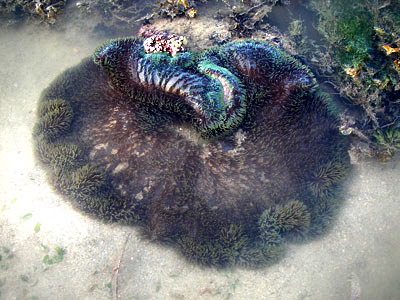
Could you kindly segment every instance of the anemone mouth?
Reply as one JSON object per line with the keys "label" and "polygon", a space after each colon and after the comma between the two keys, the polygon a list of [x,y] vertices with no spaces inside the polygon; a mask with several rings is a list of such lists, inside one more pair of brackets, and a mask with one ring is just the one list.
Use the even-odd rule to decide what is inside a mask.
{"label": "anemone mouth", "polygon": [[[304,90],[300,93],[288,93],[285,104],[280,101],[281,96],[273,86],[261,85],[251,78],[243,85],[235,80],[245,81],[249,74],[241,75],[233,62],[224,65],[224,69],[217,67],[216,60],[207,58],[206,71],[213,74],[211,80],[224,81],[234,97],[238,87],[244,91],[240,95],[248,104],[239,124],[230,134],[217,139],[204,137],[193,124],[193,115],[181,96],[150,88],[149,83],[155,84],[154,73],[164,77],[163,89],[177,83],[179,74],[169,75],[163,65],[146,65],[139,71],[147,84],[130,83],[129,59],[124,56],[121,67],[111,66],[119,74],[110,73],[110,65],[105,68],[88,59],[61,74],[41,95],[34,135],[36,155],[46,168],[51,184],[79,209],[101,219],[140,225],[150,238],[172,243],[190,260],[206,265],[227,266],[231,265],[262,266],[277,260],[280,256],[286,236],[303,236],[321,231],[339,200],[331,197],[348,169],[347,143],[337,128],[337,118],[329,109],[326,99],[316,90]],[[212,52],[222,56],[225,50],[219,48]],[[176,70],[193,70],[180,65]],[[241,51],[239,45],[229,45]],[[106,50],[100,50],[102,58]]]}

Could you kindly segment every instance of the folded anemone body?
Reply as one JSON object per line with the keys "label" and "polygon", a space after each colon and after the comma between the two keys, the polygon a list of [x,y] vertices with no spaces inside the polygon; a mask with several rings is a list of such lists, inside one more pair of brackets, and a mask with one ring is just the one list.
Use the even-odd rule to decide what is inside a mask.
{"label": "folded anemone body", "polygon": [[198,53],[184,52],[171,56],[166,53],[145,53],[142,40],[137,37],[109,41],[96,49],[93,59],[89,58],[58,76],[41,95],[34,135],[36,155],[46,169],[51,184],[80,210],[104,220],[139,225],[149,238],[174,244],[188,259],[202,264],[219,266],[240,265],[261,266],[276,261],[282,253],[285,239],[312,237],[323,231],[340,201],[337,191],[347,172],[349,164],[347,139],[339,133],[337,116],[329,98],[321,92],[311,72],[288,54],[263,42],[250,40],[230,43]]}

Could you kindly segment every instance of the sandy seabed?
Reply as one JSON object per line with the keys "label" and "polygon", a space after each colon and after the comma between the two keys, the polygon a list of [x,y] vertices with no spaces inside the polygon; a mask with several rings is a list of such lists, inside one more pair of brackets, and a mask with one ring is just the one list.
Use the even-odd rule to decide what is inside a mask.
{"label": "sandy seabed", "polygon": [[[32,153],[31,133],[35,118],[36,103],[42,90],[61,72],[92,53],[95,47],[102,41],[91,38],[81,33],[77,36],[51,32],[45,29],[31,26],[16,31],[1,29],[0,34],[0,286],[0,299],[8,300],[19,299],[39,300],[62,299],[92,300],[115,299],[132,300],[259,299],[349,300],[360,290],[360,300],[400,300],[400,235],[398,230],[400,217],[400,159],[383,164],[375,160],[355,164],[344,186],[345,202],[336,220],[327,234],[306,244],[291,244],[284,258],[273,266],[259,270],[237,269],[220,270],[205,268],[190,264],[172,250],[141,239],[135,228],[101,223],[77,212],[50,188]],[[50,259],[57,256],[56,247],[64,249],[65,253],[51,264],[42,262],[47,254]]]}

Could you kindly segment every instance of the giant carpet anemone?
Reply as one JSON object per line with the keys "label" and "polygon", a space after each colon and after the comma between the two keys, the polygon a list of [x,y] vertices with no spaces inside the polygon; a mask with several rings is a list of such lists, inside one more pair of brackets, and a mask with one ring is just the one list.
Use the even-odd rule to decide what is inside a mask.
{"label": "giant carpet anemone", "polygon": [[133,37],[108,41],[96,49],[94,55],[62,73],[42,92],[37,109],[38,120],[33,130],[34,148],[37,157],[46,170],[49,182],[77,208],[102,220],[140,226],[149,238],[173,245],[191,261],[214,266],[264,266],[277,260],[283,252],[285,241],[316,236],[325,230],[340,202],[340,185],[349,170],[348,140],[339,133],[337,113],[329,97],[321,92],[311,72],[291,56],[265,42],[253,40],[233,42],[201,52],[184,52],[171,56],[167,53],[145,53],[142,38]]}

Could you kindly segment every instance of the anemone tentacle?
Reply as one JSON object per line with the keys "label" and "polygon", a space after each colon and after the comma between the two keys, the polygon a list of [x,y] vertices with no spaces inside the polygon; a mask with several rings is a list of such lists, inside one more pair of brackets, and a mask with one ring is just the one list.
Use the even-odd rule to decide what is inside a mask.
{"label": "anemone tentacle", "polygon": [[348,139],[339,132],[338,112],[332,108],[331,100],[321,93],[309,69],[283,51],[260,41],[245,41],[230,43],[198,53],[182,52],[172,57],[166,53],[145,53],[142,40],[138,38],[124,38],[110,41],[96,49],[93,57],[62,73],[42,92],[37,112],[38,119],[33,131],[34,151],[47,173],[49,182],[78,209],[103,220],[142,226],[149,237],[176,247],[191,261],[214,266],[236,265],[258,267],[277,261],[284,251],[287,241],[313,237],[326,231],[341,201],[340,186],[349,170]]}
{"label": "anemone tentacle", "polygon": [[[198,64],[198,68],[200,72],[209,76],[212,80],[217,81],[223,90],[221,95],[216,95],[216,101],[220,101],[223,103],[219,104],[224,108],[217,121],[220,124],[213,127],[222,128],[228,132],[238,127],[240,124],[246,111],[246,98],[245,90],[239,78],[227,69],[215,63],[205,55],[203,57]],[[213,96],[209,94],[206,96]]]}
{"label": "anemone tentacle", "polygon": [[240,74],[246,75],[252,81],[273,85],[280,85],[285,91],[290,91],[295,88],[301,88],[307,90],[311,89],[316,86],[315,78],[308,68],[300,63],[292,57],[279,49],[265,42],[252,40],[228,43],[220,48],[218,54],[222,57],[229,58],[229,62],[236,70]]}
{"label": "anemone tentacle", "polygon": [[[137,85],[148,90],[157,89],[166,94],[174,94],[179,96],[180,101],[184,101],[194,112],[194,125],[205,135],[223,134],[233,130],[240,124],[246,108],[245,101],[245,92],[239,79],[227,69],[222,66],[214,64],[211,60],[206,58],[199,62],[197,71],[183,67],[191,63],[187,53],[178,54],[172,58],[165,54],[146,54],[139,39],[122,39],[120,40],[112,40],[97,49],[94,55],[94,62],[108,70],[113,85],[124,93],[128,93],[127,88]],[[180,55],[183,59],[179,60]]]}

